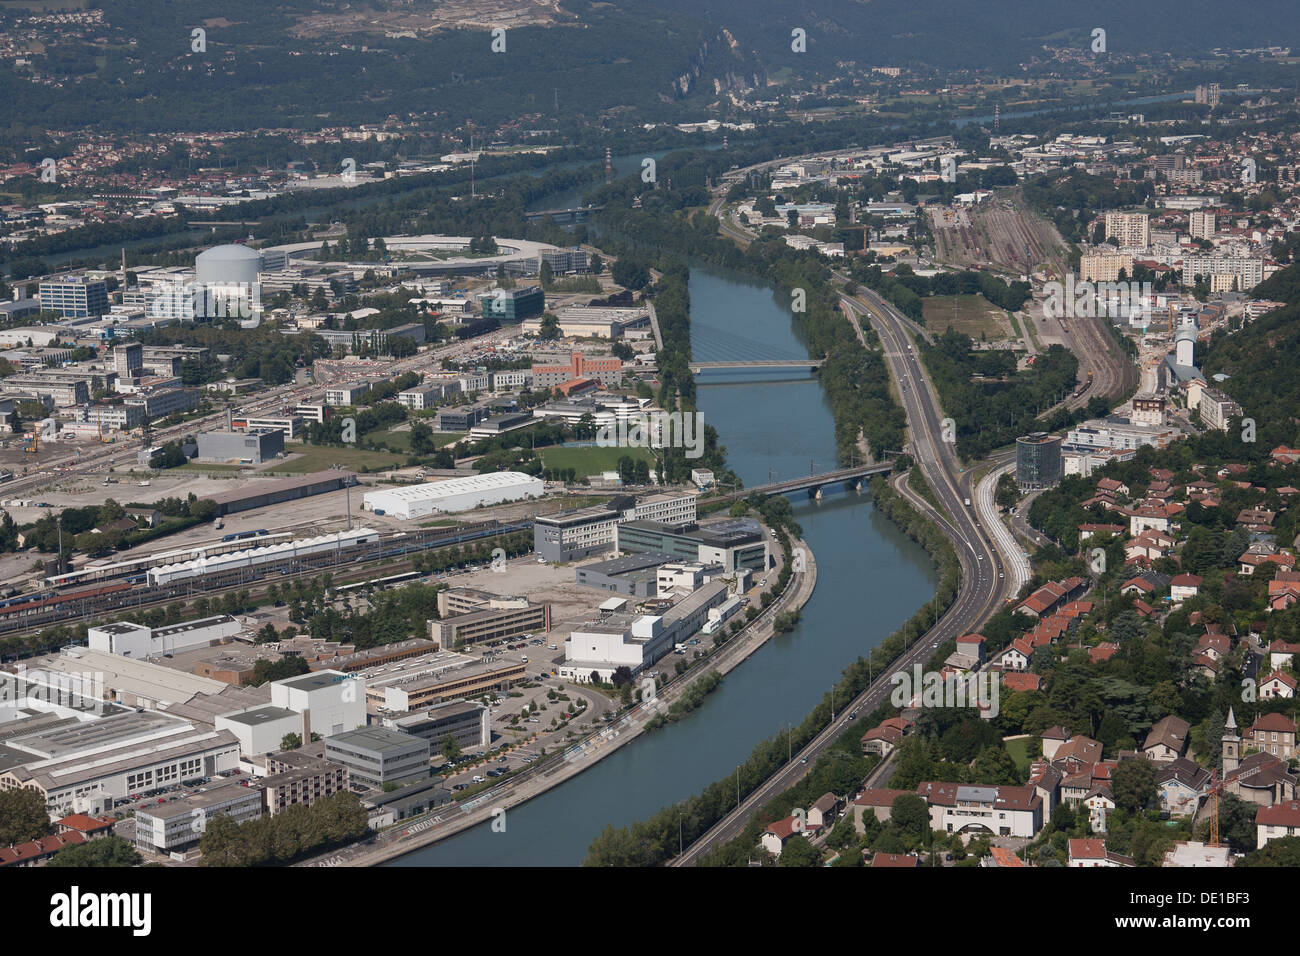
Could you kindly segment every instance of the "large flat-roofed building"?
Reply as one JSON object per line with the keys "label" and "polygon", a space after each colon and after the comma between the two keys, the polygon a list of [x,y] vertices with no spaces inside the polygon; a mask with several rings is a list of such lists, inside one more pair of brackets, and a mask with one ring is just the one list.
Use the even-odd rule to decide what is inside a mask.
{"label": "large flat-roofed building", "polygon": [[219,816],[225,816],[240,824],[259,818],[263,812],[263,794],[259,787],[241,785],[241,781],[225,780],[189,796],[162,804],[137,810],[135,817],[135,845],[142,852],[183,855],[197,848],[208,823]]}
{"label": "large flat-roofed building", "polygon": [[492,318],[504,323],[515,323],[541,314],[545,308],[545,296],[540,286],[527,286],[513,289],[498,289],[479,294],[477,298],[481,315],[485,318]]}
{"label": "large flat-roofed building", "polygon": [[240,742],[240,752],[243,757],[257,756],[282,749],[284,738],[292,733],[302,739],[304,728],[304,715],[289,709],[268,704],[216,717],[216,729],[230,731]]}
{"label": "large flat-roofed building", "polygon": [[697,519],[697,505],[698,495],[692,491],[681,493],[664,493],[648,495],[637,500],[632,511],[632,519],[654,521],[669,524],[693,522]]}
{"label": "large flat-roofed building", "polygon": [[710,565],[719,564],[726,574],[742,568],[765,570],[767,563],[767,544],[759,524],[751,519],[740,518],[713,522],[703,526],[690,523],[672,525],[651,521],[632,521],[617,525],[616,544],[617,550],[624,553],[659,552],[671,555],[673,559]]}
{"label": "large flat-roofed building", "polygon": [[87,630],[87,641],[90,649],[135,658],[146,658],[224,642],[240,633],[243,626],[231,615],[219,615],[175,625],[155,628],[129,622],[116,622],[92,627]]}
{"label": "large flat-roofed building", "polygon": [[[569,338],[589,338],[620,339],[633,330],[650,327],[649,311],[644,307],[636,308],[620,308],[573,306],[556,311],[556,316],[561,334]],[[541,318],[523,323],[522,332],[536,334],[541,331]]]}
{"label": "large flat-roofed building", "polygon": [[565,645],[565,661],[558,670],[560,677],[580,682],[591,682],[594,674],[600,681],[608,681],[619,667],[627,667],[634,674],[653,664],[679,643],[699,631],[709,620],[709,612],[727,601],[728,585],[724,581],[710,582],[679,600],[661,616],[636,615],[613,613],[574,628]]}
{"label": "large flat-roofed building", "polygon": [[39,285],[39,298],[41,310],[56,312],[65,318],[81,318],[101,316],[109,312],[107,285],[104,280],[92,280],[85,277],[67,276],[43,281]]}
{"label": "large flat-roofed building", "polygon": [[348,772],[349,788],[354,791],[383,790],[386,784],[402,784],[430,777],[430,745],[428,740],[385,727],[371,726],[326,737],[326,759],[345,768]]}
{"label": "large flat-roofed building", "polygon": [[1016,477],[1017,485],[1023,490],[1037,490],[1052,487],[1061,480],[1063,468],[1061,451],[1062,439],[1045,432],[1035,432],[1017,439]]}
{"label": "large flat-roofed building", "polygon": [[306,740],[312,732],[326,737],[364,727],[367,722],[364,685],[359,677],[336,671],[325,670],[271,682],[271,704],[297,712],[305,717]]}
{"label": "large flat-roofed building", "polygon": [[621,517],[620,513],[603,504],[550,515],[539,515],[534,518],[534,547],[539,556],[553,563],[562,563],[612,551],[616,546],[616,529]]}
{"label": "large flat-roofed building", "polygon": [[48,396],[56,406],[63,407],[85,405],[89,400],[89,383],[86,377],[71,375],[56,376],[39,374],[21,374],[10,376],[4,380],[5,390],[17,390],[33,392],[41,396]]}
{"label": "large flat-roofed building", "polygon": [[124,404],[129,406],[134,405],[143,408],[145,417],[151,420],[194,409],[199,404],[199,391],[193,388],[165,388],[144,394],[139,394],[126,398]]}
{"label": "large flat-roofed building", "polygon": [[486,404],[477,404],[440,409],[434,422],[436,429],[442,432],[467,432],[478,424],[491,416],[491,407]]}
{"label": "large flat-roofed building", "polygon": [[486,662],[444,650],[428,657],[405,661],[365,673],[367,705],[372,709],[399,712],[414,711],[450,700],[475,697],[488,692],[505,691],[526,675],[523,661],[497,660]]}
{"label": "large flat-roofed building", "polygon": [[384,719],[385,725],[427,741],[434,752],[440,751],[446,738],[451,737],[458,747],[463,749],[489,746],[491,742],[490,713],[487,707],[475,701],[455,700],[430,707],[427,711]]}
{"label": "large flat-roofed building", "polygon": [[655,597],[658,592],[658,568],[674,561],[674,557],[665,553],[641,552],[595,562],[577,567],[575,571],[575,581],[580,585],[631,597],[646,598]]}
{"label": "large flat-roofed building", "polygon": [[327,388],[325,392],[325,405],[335,407],[354,406],[370,391],[371,383],[367,382],[338,385]]}
{"label": "large flat-roofed building", "polygon": [[457,650],[468,645],[513,639],[524,635],[545,633],[550,630],[550,603],[533,604],[525,598],[495,600],[490,607],[428,622],[429,636],[443,648]]}
{"label": "large flat-roofed building", "polygon": [[254,482],[246,487],[209,496],[218,507],[217,514],[223,516],[254,509],[266,507],[320,494],[336,491],[356,483],[355,473],[342,470],[327,470],[297,477]]}
{"label": "large flat-roofed building", "polygon": [[197,436],[198,460],[208,462],[238,462],[248,464],[260,464],[282,455],[285,449],[284,443],[285,432],[277,430],[250,433],[230,431],[202,432]]}
{"label": "large flat-roofed building", "polygon": [[386,644],[360,650],[354,648],[333,656],[322,656],[308,665],[313,670],[330,670],[346,673],[362,670],[382,664],[392,663],[431,653],[439,649],[439,645],[434,641],[421,638],[417,638],[390,644]]}
{"label": "large flat-roofed building", "polygon": [[544,365],[534,364],[532,368],[533,387],[539,390],[553,388],[575,379],[595,379],[605,386],[619,385],[623,376],[623,361],[615,357],[590,357],[579,351],[573,351],[567,364]]}
{"label": "large flat-roofed building", "polygon": [[303,431],[303,418],[295,414],[284,416],[256,416],[240,415],[234,416],[231,424],[233,429],[241,429],[249,433],[276,431],[282,432],[285,439],[292,440],[299,438]]}
{"label": "large flat-roofed building", "polygon": [[112,700],[127,707],[164,708],[183,703],[200,694],[219,694],[229,686],[224,683],[147,661],[82,646],[68,646],[58,653],[40,658],[29,667],[29,672],[38,669],[60,675],[69,688],[80,686],[78,692],[84,696],[97,695],[105,700]]}
{"label": "large flat-roofed building", "polygon": [[545,492],[545,485],[541,480],[519,472],[489,472],[469,477],[450,479],[412,486],[379,490],[366,493],[363,498],[363,508],[377,513],[381,512],[405,519],[421,517],[442,513],[454,513],[509,502],[541,497]]}
{"label": "large flat-roofed building", "polygon": [[1174,428],[1130,424],[1124,421],[1092,420],[1074,427],[1066,435],[1065,446],[1073,448],[1095,449],[1134,450],[1148,444],[1157,448],[1164,448],[1178,436]]}
{"label": "large flat-roofed building", "polygon": [[128,795],[238,768],[239,742],[230,732],[211,730],[164,714],[132,711],[98,720],[12,738],[1,747],[0,790],[23,788],[39,791],[51,813],[64,814],[76,812],[101,813]]}
{"label": "large flat-roofed building", "polygon": [[1197,406],[1201,420],[1209,427],[1226,432],[1232,418],[1241,416],[1243,411],[1240,405],[1224,393],[1216,389],[1207,387],[1203,389]]}

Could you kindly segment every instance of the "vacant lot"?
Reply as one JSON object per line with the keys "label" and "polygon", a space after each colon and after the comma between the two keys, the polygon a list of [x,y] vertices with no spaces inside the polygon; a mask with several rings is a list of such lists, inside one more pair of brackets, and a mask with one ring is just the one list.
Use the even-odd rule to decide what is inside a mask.
{"label": "vacant lot", "polygon": [[319,446],[294,444],[286,446],[286,451],[292,451],[288,458],[271,463],[265,470],[280,473],[309,473],[325,470],[337,465],[347,469],[360,471],[363,467],[371,471],[405,466],[406,456],[397,454],[334,446]]}
{"label": "vacant lot", "polygon": [[997,341],[1012,338],[1012,330],[1008,314],[979,295],[926,297],[923,301],[925,326],[936,333],[941,333],[950,327],[957,331],[968,335],[975,341]]}

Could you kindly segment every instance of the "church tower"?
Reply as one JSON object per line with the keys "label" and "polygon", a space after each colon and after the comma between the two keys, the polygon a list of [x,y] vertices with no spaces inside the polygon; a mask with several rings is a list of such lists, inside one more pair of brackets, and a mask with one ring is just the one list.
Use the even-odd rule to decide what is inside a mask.
{"label": "church tower", "polygon": [[1222,748],[1222,770],[1225,775],[1237,769],[1240,764],[1241,744],[1241,739],[1237,732],[1238,728],[1235,719],[1232,708],[1230,708],[1221,742]]}

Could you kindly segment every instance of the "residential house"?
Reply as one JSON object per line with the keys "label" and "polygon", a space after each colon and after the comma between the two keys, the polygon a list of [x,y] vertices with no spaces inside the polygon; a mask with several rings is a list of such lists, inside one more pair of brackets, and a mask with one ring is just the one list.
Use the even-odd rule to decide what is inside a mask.
{"label": "residential house", "polygon": [[1148,758],[1158,762],[1171,761],[1183,756],[1186,750],[1189,725],[1187,721],[1172,714],[1163,718],[1152,727],[1141,750]]}
{"label": "residential house", "polygon": [[1136,865],[1133,859],[1107,850],[1104,839],[1095,838],[1069,839],[1069,859],[1068,866],[1073,868],[1120,867],[1132,867]]}
{"label": "residential house", "polygon": [[1286,715],[1279,713],[1258,715],[1253,725],[1245,730],[1242,743],[1258,751],[1288,760],[1295,753],[1297,726],[1296,722]]}

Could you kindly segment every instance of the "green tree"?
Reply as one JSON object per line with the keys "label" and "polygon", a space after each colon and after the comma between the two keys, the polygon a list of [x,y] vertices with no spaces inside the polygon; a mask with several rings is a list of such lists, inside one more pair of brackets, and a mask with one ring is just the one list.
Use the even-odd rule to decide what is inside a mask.
{"label": "green tree", "polygon": [[779,858],[779,867],[814,867],[820,863],[820,853],[810,840],[797,834],[785,842]]}
{"label": "green tree", "polygon": [[1156,786],[1156,767],[1149,759],[1139,757],[1121,761],[1112,773],[1111,790],[1118,808],[1133,813],[1153,807],[1158,804],[1158,794]]}
{"label": "green tree", "polygon": [[131,867],[139,865],[142,861],[142,857],[130,843],[121,837],[110,835],[81,844],[64,848],[55,853],[46,865],[53,867]]}
{"label": "green tree", "polygon": [[44,797],[36,790],[23,788],[0,791],[0,845],[9,845],[33,840],[47,835],[50,828]]}
{"label": "green tree", "polygon": [[280,750],[296,750],[302,746],[302,737],[297,733],[290,732],[284,735],[280,742]]}
{"label": "green tree", "polygon": [[442,740],[441,752],[447,761],[454,761],[460,757],[462,752],[460,747],[455,740],[452,735],[448,734]]}

